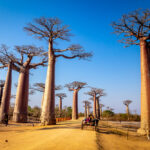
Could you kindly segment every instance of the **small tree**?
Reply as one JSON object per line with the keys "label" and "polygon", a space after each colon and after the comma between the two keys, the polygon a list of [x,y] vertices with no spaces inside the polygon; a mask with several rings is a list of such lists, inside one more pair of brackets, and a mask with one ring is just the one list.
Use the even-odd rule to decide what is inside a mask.
{"label": "small tree", "polygon": [[103,89],[95,88],[91,88],[91,91],[86,93],[87,94],[91,96],[92,96],[92,100],[94,101],[93,108],[93,116],[96,118],[100,118],[99,103],[99,101],[100,97],[105,95],[107,94],[105,94]]}
{"label": "small tree", "polygon": [[64,93],[57,93],[56,95],[59,99],[59,114],[61,118],[62,112],[62,99],[63,99],[68,96]]}
{"label": "small tree", "polygon": [[100,104],[100,117],[102,120],[102,111],[103,113],[102,109],[105,105],[104,104]]}
{"label": "small tree", "polygon": [[128,121],[130,117],[129,104],[133,102],[130,100],[124,100],[123,103],[126,107],[126,112],[128,116]]}
{"label": "small tree", "polygon": [[83,107],[85,108],[84,117],[87,118],[88,114],[87,113],[87,109],[89,101],[85,100],[83,101],[84,105]]}
{"label": "small tree", "polygon": [[113,24],[112,25],[115,31],[115,33],[123,35],[124,38],[120,41],[128,46],[131,45],[140,45],[141,61],[141,126],[140,130],[137,131],[142,134],[146,134],[148,128],[149,130],[150,128],[150,104],[149,106],[150,96],[149,92],[150,90],[150,75],[149,77],[150,71],[150,46],[149,42],[150,38],[150,11],[149,9],[145,10],[140,9],[126,15],[123,15],[121,19],[117,22],[113,22]]}
{"label": "small tree", "polygon": [[[35,24],[29,23],[24,29],[32,35],[33,35],[39,39],[44,39],[49,42],[48,43],[49,48],[48,49],[48,62],[47,75],[45,87],[44,98],[44,107],[42,108],[41,123],[44,124],[56,124],[55,113],[54,109],[55,107],[55,64],[57,58],[62,57],[66,59],[71,59],[75,58],[84,59],[92,56],[92,54],[90,53],[86,53],[84,49],[79,45],[72,45],[65,49],[59,49],[54,47],[55,42],[58,40],[63,40],[68,41],[70,37],[71,36],[69,27],[67,25],[63,25],[61,21],[57,18],[47,18],[41,17],[43,18],[36,19],[34,20]],[[70,51],[70,55],[69,53]]]}
{"label": "small tree", "polygon": [[78,94],[79,90],[80,90],[86,86],[84,85],[88,85],[86,84],[88,83],[75,81],[71,83],[65,85],[65,87],[67,87],[69,91],[73,91],[73,98],[72,113],[72,119],[74,120],[78,119]]}

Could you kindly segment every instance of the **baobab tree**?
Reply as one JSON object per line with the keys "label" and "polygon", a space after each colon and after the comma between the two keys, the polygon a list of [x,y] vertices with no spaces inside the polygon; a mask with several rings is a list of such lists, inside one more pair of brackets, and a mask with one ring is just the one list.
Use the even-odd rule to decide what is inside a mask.
{"label": "baobab tree", "polygon": [[104,104],[100,104],[100,117],[102,120],[102,111],[103,113],[102,109],[105,105]]}
{"label": "baobab tree", "polygon": [[[29,72],[31,69],[35,69],[39,66],[45,66],[47,62],[47,57],[45,53],[42,48],[40,48],[30,45],[25,45],[21,46],[15,46],[15,48],[14,50],[18,52],[20,54],[20,58],[17,59],[15,63],[18,65],[19,69],[19,76],[17,89],[15,105],[13,116],[13,121],[16,122],[27,122],[27,110],[28,104],[29,86]],[[39,62],[34,63],[32,62],[35,56],[39,58]]]}
{"label": "baobab tree", "polygon": [[0,104],[1,106],[1,102],[3,91],[4,86],[5,82],[4,80],[0,80]]}
{"label": "baobab tree", "polygon": [[41,17],[43,18],[36,19],[34,20],[34,24],[30,23],[24,28],[24,29],[32,35],[38,38],[39,39],[44,39],[49,42],[48,43],[48,60],[47,75],[45,85],[44,99],[41,117],[41,123],[44,124],[50,125],[51,124],[56,124],[55,113],[55,67],[55,63],[57,58],[62,57],[66,59],[72,59],[74,58],[85,59],[92,56],[92,54],[90,53],[86,53],[84,49],[79,45],[72,45],[65,49],[61,49],[57,48],[54,47],[55,42],[58,40],[68,41],[69,40],[71,35],[70,32],[69,26],[62,24],[62,22],[57,18],[47,18]]}
{"label": "baobab tree", "polygon": [[0,65],[1,70],[3,68],[8,68],[7,74],[4,86],[4,88],[1,100],[0,113],[0,122],[4,122],[2,121],[5,120],[8,115],[9,108],[11,95],[11,91],[12,75],[12,69],[16,71],[19,71],[19,69],[16,65],[15,63],[17,59],[13,53],[11,52],[10,52],[9,48],[5,45],[1,45],[0,50],[0,61],[1,67]]}
{"label": "baobab tree", "polygon": [[85,112],[84,115],[86,119],[88,115],[87,114],[87,106],[89,101],[85,100],[83,102],[84,104]]}
{"label": "baobab tree", "polygon": [[91,115],[90,114],[90,108],[92,108],[90,104],[92,103],[88,101],[87,104],[87,116]]}
{"label": "baobab tree", "polygon": [[[44,95],[45,87],[45,83],[36,83],[32,86],[34,87],[29,87],[35,91],[39,91],[39,92],[43,93],[41,105],[41,109],[43,105]],[[55,90],[61,90],[62,88],[62,86],[60,85],[55,85]]]}
{"label": "baobab tree", "polygon": [[100,97],[105,95],[107,94],[105,94],[103,89],[95,88],[91,88],[91,91],[87,92],[86,94],[90,95],[91,97],[92,95],[92,99],[94,103],[93,104],[93,115],[96,119],[97,118],[99,117],[99,113],[96,112],[98,112],[97,109],[99,109],[99,101]]}
{"label": "baobab tree", "polygon": [[112,25],[115,31],[115,33],[123,35],[125,37],[120,41],[128,46],[131,45],[140,45],[141,61],[141,128],[137,131],[142,134],[146,134],[148,128],[149,130],[150,126],[150,80],[150,75],[149,77],[150,71],[150,55],[149,50],[150,30],[150,11],[149,9],[145,10],[142,10],[140,9],[126,15],[123,15],[121,19],[117,22],[113,22]]}
{"label": "baobab tree", "polygon": [[77,120],[78,118],[78,94],[79,90],[80,90],[86,86],[84,85],[88,85],[86,84],[88,83],[75,81],[71,83],[65,85],[65,87],[67,87],[69,91],[73,91],[73,98],[72,113],[72,120]]}
{"label": "baobab tree", "polygon": [[130,112],[129,109],[129,104],[133,103],[132,102],[131,100],[124,100],[123,103],[126,107],[126,112],[128,116],[128,121],[129,119]]}
{"label": "baobab tree", "polygon": [[68,96],[64,93],[57,93],[56,95],[59,99],[59,113],[61,118],[62,110],[62,99],[63,99]]}

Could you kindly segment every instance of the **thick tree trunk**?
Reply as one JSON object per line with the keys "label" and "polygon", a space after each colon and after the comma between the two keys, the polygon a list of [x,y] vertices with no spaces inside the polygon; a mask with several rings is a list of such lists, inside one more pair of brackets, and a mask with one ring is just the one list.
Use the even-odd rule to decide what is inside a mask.
{"label": "thick tree trunk", "polygon": [[100,99],[96,98],[96,115],[99,120],[100,118],[100,113],[99,104],[99,100]]}
{"label": "thick tree trunk", "polygon": [[1,86],[0,89],[0,104],[1,106],[3,92],[3,86]]}
{"label": "thick tree trunk", "polygon": [[94,99],[93,112],[94,119],[95,118],[97,118],[96,111],[96,95],[94,95],[93,99],[94,97]]}
{"label": "thick tree trunk", "polygon": [[78,91],[76,90],[74,90],[73,96],[73,100],[72,113],[72,120],[77,120],[78,118]]}
{"label": "thick tree trunk", "polygon": [[87,118],[90,114],[89,107],[87,104]]}
{"label": "thick tree trunk", "polygon": [[62,98],[60,98],[59,105],[59,112],[61,118],[62,110]]}
{"label": "thick tree trunk", "polygon": [[102,107],[100,107],[100,119],[102,119]]}
{"label": "thick tree trunk", "polygon": [[45,86],[44,97],[42,110],[41,117],[41,124],[44,125],[49,125],[56,124],[55,111],[55,59],[54,55],[50,54],[49,53],[48,67],[47,72],[47,76]]}
{"label": "thick tree trunk", "polygon": [[150,128],[150,73],[149,66],[148,51],[147,44],[145,40],[141,40],[140,42],[141,56],[141,128],[137,131],[142,134],[146,134],[147,132]]}
{"label": "thick tree trunk", "polygon": [[128,118],[129,121],[129,106],[126,106],[126,111]]}
{"label": "thick tree trunk", "polygon": [[87,117],[87,104],[85,102],[85,113],[84,114],[86,119]]}
{"label": "thick tree trunk", "polygon": [[14,107],[13,120],[15,122],[21,122],[19,123],[27,122],[27,116],[28,102],[29,86],[29,69],[26,69],[21,72],[20,73],[19,77],[17,91],[16,96],[15,109]]}
{"label": "thick tree trunk", "polygon": [[0,122],[3,122],[3,120],[8,119],[8,114],[10,102],[11,94],[11,89],[12,75],[12,65],[10,64],[9,63],[7,75],[5,82],[3,93],[1,106],[0,107]]}

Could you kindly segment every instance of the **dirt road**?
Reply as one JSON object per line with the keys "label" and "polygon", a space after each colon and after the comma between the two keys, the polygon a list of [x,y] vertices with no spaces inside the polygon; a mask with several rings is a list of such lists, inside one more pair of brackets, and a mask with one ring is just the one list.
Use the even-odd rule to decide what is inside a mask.
{"label": "dirt road", "polygon": [[38,126],[31,127],[31,126],[27,127],[21,126],[20,127],[12,126],[11,125],[7,127],[0,127],[0,150],[96,150],[97,148],[96,139],[96,135],[95,131],[83,130],[80,129],[80,127],[81,121],[66,121],[54,126],[46,126],[42,127]]}
{"label": "dirt road", "polygon": [[129,136],[129,139],[127,140],[126,136],[117,134],[116,133],[111,131],[112,129],[106,127],[102,127],[100,122],[98,130],[96,133],[92,128],[90,128],[83,130],[80,129],[81,121],[79,120],[77,121],[67,121],[56,124],[58,125],[52,126],[43,126],[43,127],[35,125],[34,127],[25,125],[26,124],[12,124],[7,127],[1,126],[0,127],[0,150],[149,150],[150,148],[150,141],[146,140],[146,138],[142,137],[135,137]]}

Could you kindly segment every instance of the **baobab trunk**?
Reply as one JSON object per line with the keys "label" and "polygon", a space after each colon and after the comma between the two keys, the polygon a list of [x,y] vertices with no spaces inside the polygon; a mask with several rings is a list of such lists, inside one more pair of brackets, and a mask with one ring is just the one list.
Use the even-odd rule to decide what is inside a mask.
{"label": "baobab trunk", "polygon": [[59,106],[59,113],[61,117],[62,111],[62,99],[60,97]]}
{"label": "baobab trunk", "polygon": [[94,95],[94,103],[93,110],[93,114],[94,118],[98,117],[96,115],[96,95]]}
{"label": "baobab trunk", "polygon": [[99,104],[99,100],[100,99],[96,98],[96,116],[99,120],[100,119],[100,115]]}
{"label": "baobab trunk", "polygon": [[8,114],[10,101],[11,93],[11,89],[12,75],[12,66],[10,63],[8,66],[8,70],[7,75],[4,86],[4,88],[2,96],[2,100],[0,108],[0,122],[3,122],[3,119],[4,121],[6,116],[7,118],[5,119],[8,119]]}
{"label": "baobab trunk", "polygon": [[89,107],[87,104],[87,118],[90,114]]}
{"label": "baobab trunk", "polygon": [[102,119],[102,107],[100,107],[100,119]]}
{"label": "baobab trunk", "polygon": [[141,126],[139,130],[137,131],[141,134],[146,134],[148,129],[150,129],[150,73],[149,66],[148,53],[147,42],[145,40],[141,40],[140,42],[141,56]]}
{"label": "baobab trunk", "polygon": [[84,113],[86,119],[87,117],[87,104],[85,102],[85,115]]}
{"label": "baobab trunk", "polygon": [[[47,76],[45,86],[44,96],[42,109],[41,118],[41,124],[44,125],[49,125],[56,124],[55,111],[55,56],[51,53],[53,52],[49,52],[49,58],[48,63]],[[50,46],[49,44],[49,50],[50,48],[51,44]]]}
{"label": "baobab trunk", "polygon": [[27,114],[28,102],[29,86],[29,69],[26,68],[25,70],[21,71],[19,77],[17,91],[16,96],[15,109],[14,107],[13,120],[14,122],[18,122],[22,123],[27,122]]}
{"label": "baobab trunk", "polygon": [[126,111],[128,118],[129,121],[129,106],[126,106]]}
{"label": "baobab trunk", "polygon": [[3,92],[3,86],[1,86],[0,89],[0,107],[1,105],[2,98]]}
{"label": "baobab trunk", "polygon": [[77,120],[78,118],[78,91],[76,90],[74,90],[73,96],[73,100],[72,113],[72,120]]}

